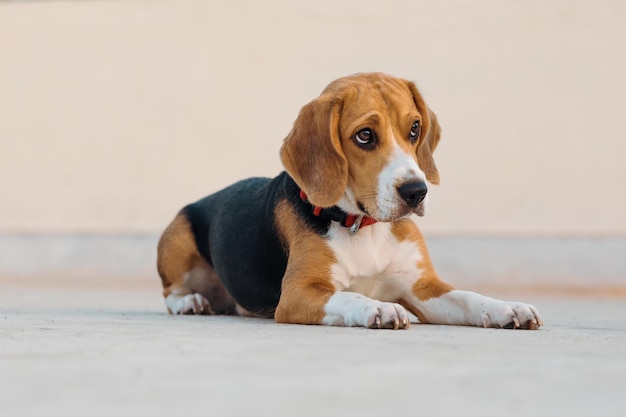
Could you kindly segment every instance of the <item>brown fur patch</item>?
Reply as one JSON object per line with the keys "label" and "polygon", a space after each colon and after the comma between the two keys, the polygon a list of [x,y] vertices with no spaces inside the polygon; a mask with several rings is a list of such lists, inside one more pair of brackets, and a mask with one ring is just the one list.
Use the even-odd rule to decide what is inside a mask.
{"label": "brown fur patch", "polygon": [[417,226],[409,219],[402,219],[393,223],[391,230],[394,235],[399,242],[407,240],[414,242],[418,247],[423,258],[417,263],[417,267],[422,271],[422,274],[412,287],[412,292],[420,301],[426,301],[431,298],[439,297],[444,294],[454,289],[454,287],[439,279],[435,271],[429,256],[423,236]]}
{"label": "brown fur patch", "polygon": [[323,238],[312,231],[298,217],[288,202],[284,201],[279,202],[275,210],[276,225],[289,254],[288,262],[282,285],[282,291],[279,303],[275,313],[275,320],[282,323],[321,324],[325,314],[324,308],[329,299],[335,293],[335,288],[330,279],[330,273],[331,265],[337,262],[335,256]]}
{"label": "brown fur patch", "polygon": [[189,222],[184,214],[178,214],[162,235],[157,248],[157,269],[162,280],[164,298],[173,293],[177,295],[183,295],[195,293],[199,293],[209,300],[212,312],[218,314],[236,314],[235,305],[231,297],[221,283],[216,272],[199,253],[195,241]]}
{"label": "brown fur patch", "polygon": [[182,214],[178,214],[165,230],[160,238],[157,249],[157,269],[162,281],[164,289],[163,294],[166,298],[172,292],[173,288],[182,288],[184,284],[183,280],[184,274],[193,269],[200,258],[190,226],[186,217]]}
{"label": "brown fur patch", "polygon": [[418,142],[417,152],[418,164],[425,174],[428,181],[434,184],[439,184],[441,180],[432,155],[439,142],[441,134],[441,128],[434,112],[427,107],[417,88],[414,83],[409,82],[408,86],[411,91],[415,104],[420,111],[425,116],[422,122],[423,132]]}
{"label": "brown fur patch", "polygon": [[292,130],[286,138],[280,152],[281,160],[287,171],[299,186],[306,192],[309,199],[313,204],[325,207],[333,206],[341,197],[347,185],[348,174],[347,170],[348,164],[341,148],[338,126],[342,102],[336,97],[327,95],[319,97],[303,107],[294,123]]}

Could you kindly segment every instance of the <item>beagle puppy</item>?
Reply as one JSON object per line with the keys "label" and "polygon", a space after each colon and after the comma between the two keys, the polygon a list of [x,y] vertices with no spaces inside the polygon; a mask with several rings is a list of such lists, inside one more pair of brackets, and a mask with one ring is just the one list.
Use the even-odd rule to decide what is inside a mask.
{"label": "beagle puppy", "polygon": [[413,82],[378,73],[368,73],[340,78],[326,87],[320,96],[303,107],[279,153],[285,170],[274,178],[253,178],[241,181],[183,208],[163,233],[158,245],[158,271],[162,280],[167,310],[173,314],[216,314],[247,315],[274,318],[277,322],[394,329],[407,329],[411,322],[508,328],[536,329],[543,324],[537,310],[529,304],[496,300],[473,292],[458,290],[438,278],[430,260],[424,239],[417,225],[417,216],[423,216],[426,209],[428,183],[439,184],[439,175],[432,156],[440,138],[440,128],[435,115],[428,107]]}

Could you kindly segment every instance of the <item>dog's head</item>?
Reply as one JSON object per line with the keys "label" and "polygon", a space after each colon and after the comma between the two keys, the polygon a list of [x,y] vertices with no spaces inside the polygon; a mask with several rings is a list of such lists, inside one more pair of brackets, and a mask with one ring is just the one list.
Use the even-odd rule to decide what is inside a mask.
{"label": "dog's head", "polygon": [[440,128],[434,114],[426,105],[415,85],[411,82],[379,73],[351,75],[332,82],[319,97],[303,107],[281,149],[281,159],[287,171],[307,195],[312,204],[326,207],[337,205],[352,213],[364,213],[380,221],[392,221],[412,213],[424,215],[424,201],[427,189],[426,180],[434,184],[439,184],[439,175],[432,156],[440,137]]}

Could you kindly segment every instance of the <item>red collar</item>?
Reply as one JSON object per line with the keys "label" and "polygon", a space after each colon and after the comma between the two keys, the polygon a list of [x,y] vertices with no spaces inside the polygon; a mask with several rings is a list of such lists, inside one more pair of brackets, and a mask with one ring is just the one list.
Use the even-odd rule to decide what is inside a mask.
{"label": "red collar", "polygon": [[372,225],[377,222],[377,220],[364,214],[357,215],[348,213],[336,206],[328,208],[323,208],[319,206],[311,205],[306,194],[303,190],[300,190],[300,198],[311,206],[313,215],[334,221],[338,221],[342,226],[350,228],[350,234],[352,235],[356,234],[361,227]]}

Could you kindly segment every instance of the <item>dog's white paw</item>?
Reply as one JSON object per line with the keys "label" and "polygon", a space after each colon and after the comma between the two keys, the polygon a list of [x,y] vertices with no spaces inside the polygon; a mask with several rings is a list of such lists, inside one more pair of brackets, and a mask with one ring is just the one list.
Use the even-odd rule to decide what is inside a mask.
{"label": "dog's white paw", "polygon": [[373,302],[365,309],[365,315],[364,326],[371,329],[407,329],[410,325],[409,316],[404,308],[400,304],[385,302]]}
{"label": "dog's white paw", "polygon": [[493,300],[493,302],[483,305],[482,316],[482,323],[484,327],[515,329],[517,328],[534,330],[543,325],[543,322],[537,310],[532,305],[516,302],[508,302]]}
{"label": "dog's white paw", "polygon": [[166,299],[166,305],[172,314],[208,315],[212,313],[209,302],[205,297],[197,293],[192,294],[188,294],[184,296],[178,296],[171,293]]}
{"label": "dog's white paw", "polygon": [[365,327],[375,329],[407,329],[410,325],[410,317],[405,308],[398,304],[394,303],[377,301],[360,294],[346,291],[347,292],[337,292],[330,298],[325,306],[325,310],[326,314],[322,321],[322,324],[338,326],[345,326],[349,327],[354,326]]}

